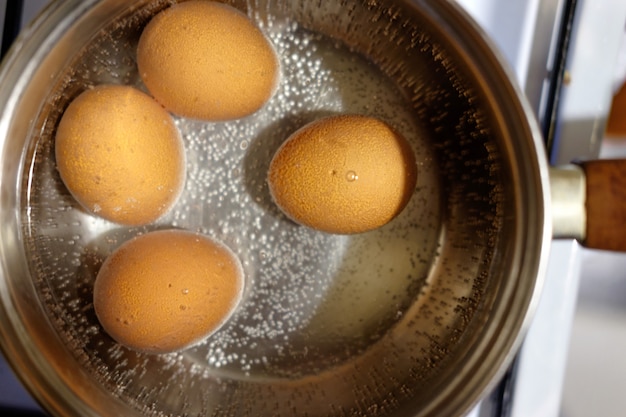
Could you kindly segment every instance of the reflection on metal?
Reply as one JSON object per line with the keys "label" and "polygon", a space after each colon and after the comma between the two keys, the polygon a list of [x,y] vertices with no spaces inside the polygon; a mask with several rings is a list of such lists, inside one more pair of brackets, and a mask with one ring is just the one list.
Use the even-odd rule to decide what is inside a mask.
{"label": "reflection on metal", "polygon": [[585,176],[583,170],[579,167],[574,165],[569,165],[562,167],[550,169],[551,196],[552,204],[553,236],[556,238],[574,238],[582,242],[585,237],[586,225],[585,197],[586,199]]}

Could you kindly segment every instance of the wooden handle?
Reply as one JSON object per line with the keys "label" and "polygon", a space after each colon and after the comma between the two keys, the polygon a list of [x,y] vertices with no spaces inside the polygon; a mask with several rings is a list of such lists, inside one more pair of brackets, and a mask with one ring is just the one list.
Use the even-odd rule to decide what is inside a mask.
{"label": "wooden handle", "polygon": [[587,224],[586,237],[583,243],[587,248],[621,251],[626,251],[626,160],[598,160],[580,163],[586,175],[586,205]]}

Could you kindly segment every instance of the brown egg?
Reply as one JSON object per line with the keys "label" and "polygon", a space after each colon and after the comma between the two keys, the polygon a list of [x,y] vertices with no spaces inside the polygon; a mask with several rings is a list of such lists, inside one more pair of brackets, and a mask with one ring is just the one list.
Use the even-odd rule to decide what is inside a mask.
{"label": "brown egg", "polygon": [[71,102],[60,121],[55,140],[56,163],[62,180],[76,200],[90,212],[111,221],[127,225],[138,225],[150,223],[165,214],[175,203],[182,190],[185,176],[185,159],[183,142],[171,116],[153,98],[129,86],[103,85],[84,92]]}
{"label": "brown egg", "polygon": [[403,210],[415,190],[417,174],[415,158],[410,146],[404,138],[383,122],[374,118],[356,115],[343,115],[318,120],[305,126],[290,136],[277,151],[270,165],[268,179],[271,194],[275,202],[288,217],[301,224],[329,233],[348,234],[363,232],[377,228],[389,222]]}
{"label": "brown egg", "polygon": [[231,6],[212,1],[187,1],[170,7],[156,15],[145,28],[140,38],[137,51],[137,62],[140,75],[151,94],[167,109],[175,114],[189,118],[215,121],[241,118],[257,111],[270,99],[276,87],[279,73],[278,59],[269,41],[247,16]]}
{"label": "brown egg", "polygon": [[241,299],[244,281],[242,266],[232,251],[221,243],[199,234],[178,230],[163,230],[148,233],[135,238],[123,244],[106,259],[97,276],[94,286],[94,307],[98,318],[105,331],[115,340],[121,344],[136,350],[155,353],[165,353],[184,349],[200,342],[223,325],[233,312]]}

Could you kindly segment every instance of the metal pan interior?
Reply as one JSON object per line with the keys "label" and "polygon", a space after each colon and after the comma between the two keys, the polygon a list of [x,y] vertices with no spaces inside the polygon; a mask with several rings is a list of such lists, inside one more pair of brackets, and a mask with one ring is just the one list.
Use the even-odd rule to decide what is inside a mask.
{"label": "metal pan interior", "polygon": [[[21,251],[28,266],[12,280],[26,279],[33,284],[20,290],[6,283],[17,311],[26,302],[19,293],[27,290],[40,308],[20,318],[31,333],[47,334],[31,340],[75,399],[65,399],[72,407],[102,414],[119,412],[161,415],[439,415],[469,407],[507,357],[528,307],[539,260],[532,256],[525,271],[521,271],[521,258],[535,235],[542,239],[542,209],[529,215],[521,202],[527,192],[535,201],[542,190],[520,191],[518,164],[512,161],[515,146],[492,102],[484,83],[449,40],[441,37],[428,3],[392,3],[345,0],[329,2],[261,0],[233,3],[257,22],[276,48],[281,64],[281,83],[271,101],[255,115],[231,122],[208,123],[176,118],[185,142],[188,169],[185,189],[173,211],[156,223],[142,228],[126,228],[90,215],[74,201],[57,174],[54,158],[54,134],[59,119],[68,103],[83,90],[101,83],[124,83],[144,89],[136,69],[135,50],[139,34],[152,15],[169,4],[139,2],[130,9],[111,1],[112,18],[88,37],[72,38],[65,62],[51,74],[52,86],[34,111],[17,177]],[[224,327],[200,345],[179,353],[152,356],[120,347],[102,331],[93,310],[91,291],[99,267],[110,252],[136,234],[172,226],[205,233],[226,243],[241,259],[246,273],[246,291],[240,307]],[[418,161],[418,185],[408,207],[391,223],[373,232],[346,236],[321,233],[292,223],[273,205],[266,182],[267,167],[275,151],[291,132],[319,117],[342,113],[368,114],[386,121],[409,139]],[[497,346],[493,341],[507,324],[504,313],[516,315]],[[86,10],[74,24],[83,27],[96,12]],[[527,222],[537,222],[529,238],[520,236]],[[489,358],[493,370],[477,370]],[[526,169],[533,172],[533,160]]]}

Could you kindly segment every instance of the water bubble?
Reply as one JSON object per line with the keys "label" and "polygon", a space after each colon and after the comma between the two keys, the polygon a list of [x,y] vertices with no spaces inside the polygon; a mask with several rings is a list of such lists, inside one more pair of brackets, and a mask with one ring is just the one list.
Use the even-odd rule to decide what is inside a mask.
{"label": "water bubble", "polygon": [[354,181],[358,180],[358,175],[353,171],[351,170],[346,173],[346,180],[350,182],[354,182]]}

